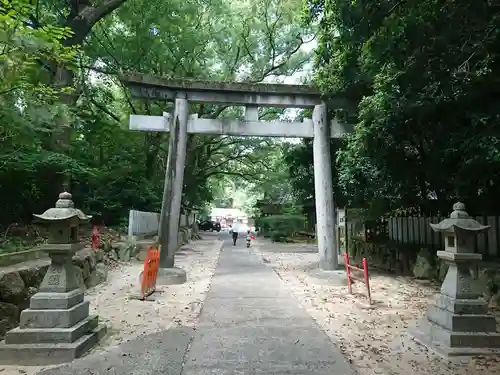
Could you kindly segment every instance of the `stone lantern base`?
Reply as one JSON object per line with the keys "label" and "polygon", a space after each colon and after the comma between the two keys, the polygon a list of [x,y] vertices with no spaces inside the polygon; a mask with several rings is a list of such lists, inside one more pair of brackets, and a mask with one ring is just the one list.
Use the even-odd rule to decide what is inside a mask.
{"label": "stone lantern base", "polygon": [[48,244],[40,248],[47,250],[51,259],[51,263],[37,293],[30,298],[30,307],[21,312],[19,327],[6,333],[4,341],[0,342],[0,364],[45,365],[69,362],[82,355],[100,340],[106,334],[106,327],[98,324],[98,316],[89,316],[89,302],[84,300],[84,292],[81,288],[75,274],[72,258],[75,252],[84,246],[77,243],[71,244]]}
{"label": "stone lantern base", "polygon": [[482,332],[454,332],[424,319],[418,326],[410,332],[412,337],[418,342],[424,345],[435,352],[444,357],[460,357],[487,355],[496,355],[500,354],[500,334],[495,332],[490,333]]}
{"label": "stone lantern base", "polygon": [[73,254],[84,246],[78,240],[78,227],[81,222],[89,221],[91,217],[74,208],[71,194],[62,192],[54,208],[50,208],[40,215],[34,215],[37,222],[47,226],[50,242],[41,246],[39,250],[46,250],[52,261],[37,292],[30,300],[30,307],[21,313],[20,326],[6,333],[4,341],[0,342],[0,364],[35,365],[45,365],[69,362],[80,356],[98,342],[106,333],[106,326],[98,325],[98,316],[89,316],[89,302],[84,300],[84,293],[79,284],[72,261]]}
{"label": "stone lantern base", "polygon": [[500,333],[496,332],[496,321],[494,316],[488,313],[488,303],[473,289],[469,267],[479,259],[482,255],[470,253],[457,254],[439,250],[438,256],[449,263],[450,267],[444,281],[440,292],[436,297],[434,301],[429,304],[427,315],[411,333],[416,340],[443,356],[467,356],[495,354],[500,353]]}
{"label": "stone lantern base", "polygon": [[5,340],[0,343],[0,364],[37,365],[45,365],[69,362],[80,356],[97,343],[106,334],[106,326],[98,324],[98,316],[89,316],[89,302],[84,300],[84,293],[80,288],[66,293],[53,293],[41,292],[36,294],[31,298],[30,307],[21,313],[20,326],[6,333]]}

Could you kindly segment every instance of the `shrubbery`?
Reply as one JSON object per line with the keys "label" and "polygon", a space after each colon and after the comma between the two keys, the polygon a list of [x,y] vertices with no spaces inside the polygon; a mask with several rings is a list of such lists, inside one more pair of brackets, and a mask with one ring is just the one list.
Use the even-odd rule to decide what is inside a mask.
{"label": "shrubbery", "polygon": [[305,223],[305,217],[300,215],[274,215],[272,216],[263,217],[258,220],[258,224],[262,232],[266,235],[270,235],[271,239],[276,242],[285,242],[287,238],[292,236],[298,231],[304,229]]}

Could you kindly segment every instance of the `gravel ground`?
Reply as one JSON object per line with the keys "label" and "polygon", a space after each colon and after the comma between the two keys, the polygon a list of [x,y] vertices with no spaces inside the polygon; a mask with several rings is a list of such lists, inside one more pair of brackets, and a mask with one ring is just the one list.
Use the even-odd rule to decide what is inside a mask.
{"label": "gravel ground", "polygon": [[488,358],[483,357],[464,360],[454,363],[445,360],[418,344],[406,335],[407,328],[412,326],[424,315],[428,303],[439,286],[428,283],[418,282],[412,278],[389,276],[372,271],[370,277],[371,290],[374,303],[371,307],[367,301],[364,283],[358,282],[353,285],[353,295],[349,295],[346,286],[337,287],[329,286],[323,281],[313,277],[311,271],[318,268],[318,253],[311,251],[311,245],[277,245],[259,239],[253,245],[268,266],[273,268],[283,281],[286,286],[338,346],[348,359],[357,369],[360,375],[384,374],[389,375],[491,375],[500,373],[500,357]]}
{"label": "gravel ground", "polygon": [[[104,352],[122,343],[127,342],[139,336],[167,330],[174,326],[194,327],[196,323],[218,261],[222,242],[212,235],[204,240],[195,241],[181,248],[176,257],[176,265],[186,271],[188,277],[185,285],[160,286],[157,291],[145,301],[141,301],[134,298],[139,293],[139,275],[143,267],[142,262],[121,263],[109,270],[107,282],[87,291],[86,299],[90,301],[91,314],[98,314],[101,322],[105,323],[108,328],[108,337],[90,352]],[[0,366],[0,375],[33,375],[48,367],[22,366]]]}

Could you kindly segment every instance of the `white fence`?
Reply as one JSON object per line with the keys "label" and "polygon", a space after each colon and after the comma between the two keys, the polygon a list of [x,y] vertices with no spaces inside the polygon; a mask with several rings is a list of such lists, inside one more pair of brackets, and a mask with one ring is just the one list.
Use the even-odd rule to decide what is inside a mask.
{"label": "white fence", "polygon": [[[128,236],[132,236],[150,234],[155,234],[158,230],[160,215],[159,213],[138,211],[139,210],[130,210],[129,213]],[[196,213],[192,213],[188,215],[181,215],[180,220],[180,226],[191,226],[196,218]]]}
{"label": "white fence", "polygon": [[129,212],[128,235],[131,236],[150,234],[157,233],[159,224],[160,214],[158,213],[138,211],[139,210],[130,210]]}

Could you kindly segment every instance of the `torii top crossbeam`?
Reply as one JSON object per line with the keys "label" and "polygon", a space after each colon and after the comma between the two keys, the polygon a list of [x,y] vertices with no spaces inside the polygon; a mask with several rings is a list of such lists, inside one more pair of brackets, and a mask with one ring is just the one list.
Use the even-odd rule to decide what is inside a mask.
{"label": "torii top crossbeam", "polygon": [[[220,81],[204,81],[169,79],[162,77],[146,75],[138,73],[123,74],[120,78],[124,85],[130,89],[133,96],[171,101],[175,100],[177,94],[184,94],[188,101],[194,103],[204,103],[238,105],[251,105],[263,107],[306,108],[312,108],[316,105],[322,104],[323,100],[321,93],[315,87],[306,85],[271,84],[263,83],[240,83]],[[344,107],[344,99],[335,99],[334,108]]]}

